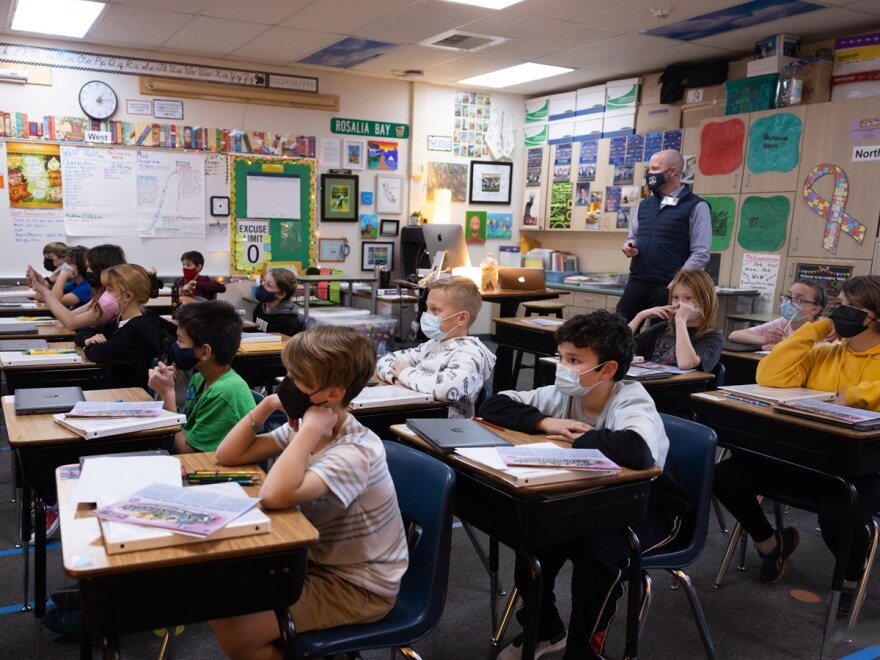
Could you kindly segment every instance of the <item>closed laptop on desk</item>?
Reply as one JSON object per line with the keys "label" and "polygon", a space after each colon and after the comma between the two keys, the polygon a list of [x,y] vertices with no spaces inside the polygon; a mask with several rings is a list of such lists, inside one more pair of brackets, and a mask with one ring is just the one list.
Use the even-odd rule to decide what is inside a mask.
{"label": "closed laptop on desk", "polygon": [[0,340],[0,351],[24,351],[30,349],[48,349],[48,342],[44,339],[10,339],[6,340]]}
{"label": "closed laptop on desk", "polygon": [[467,419],[406,419],[406,425],[434,448],[445,453],[452,453],[456,448],[467,447],[479,447],[508,446],[513,444],[475,421]]}
{"label": "closed laptop on desk", "polygon": [[534,291],[546,289],[545,272],[543,268],[507,267],[501,267],[499,270],[499,289],[504,290]]}
{"label": "closed laptop on desk", "polygon": [[69,412],[77,402],[84,401],[83,390],[79,387],[57,387],[53,388],[18,388],[15,392],[15,411],[17,415],[25,415],[59,413]]}
{"label": "closed laptop on desk", "polygon": [[14,335],[35,334],[38,332],[36,324],[31,322],[12,322],[0,324],[0,332],[4,335]]}

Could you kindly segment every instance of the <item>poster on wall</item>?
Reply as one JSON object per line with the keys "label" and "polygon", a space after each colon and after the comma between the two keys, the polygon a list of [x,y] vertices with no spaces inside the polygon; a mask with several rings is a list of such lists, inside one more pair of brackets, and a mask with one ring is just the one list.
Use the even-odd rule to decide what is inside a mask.
{"label": "poster on wall", "polygon": [[739,288],[759,291],[760,295],[755,304],[755,311],[761,313],[769,313],[773,311],[776,286],[780,262],[780,254],[766,254],[744,253]]}
{"label": "poster on wall", "polygon": [[700,151],[698,164],[700,173],[706,176],[728,174],[735,171],[741,166],[743,159],[743,144],[745,136],[745,123],[740,119],[731,119],[723,121],[712,121],[705,124],[702,129],[700,136]]}
{"label": "poster on wall", "polygon": [[238,242],[235,251],[236,268],[243,270],[261,270],[266,259],[267,245],[269,238],[269,221],[265,220],[240,218],[236,223],[236,235]]}
{"label": "poster on wall", "polygon": [[541,195],[539,189],[527,189],[524,196],[525,202],[522,221],[523,227],[539,228],[539,216],[541,205]]}
{"label": "poster on wall", "polygon": [[[137,236],[138,227],[131,210],[137,208],[136,161],[136,152],[131,150],[70,146],[61,146],[61,159],[64,164],[62,174],[64,193],[64,213],[65,233],[69,236]],[[204,195],[201,203],[204,209]]]}
{"label": "poster on wall", "polygon": [[549,221],[549,229],[571,229],[571,209],[573,190],[573,184],[570,182],[557,182],[552,184]]}
{"label": "poster on wall", "polygon": [[387,141],[368,141],[367,146],[367,164],[369,169],[396,171],[398,168],[398,143]]}
{"label": "poster on wall", "polygon": [[790,214],[790,203],[788,197],[780,195],[766,197],[748,196],[743,200],[740,215],[739,230],[737,236],[737,242],[744,249],[753,252],[773,252],[779,250],[785,242],[788,221]]}
{"label": "poster on wall", "polygon": [[453,156],[460,157],[476,158],[489,155],[489,149],[485,141],[485,136],[490,127],[491,104],[491,94],[474,92],[459,92],[455,94],[454,109]]}
{"label": "poster on wall", "polygon": [[736,209],[736,201],[733,197],[725,196],[705,196],[704,199],[710,207],[712,234],[711,252],[720,252],[729,248],[733,231]]}
{"label": "poster on wall", "polygon": [[486,239],[508,239],[512,238],[512,221],[513,215],[510,213],[488,213],[486,227]]}
{"label": "poster on wall", "polygon": [[138,235],[142,237],[167,238],[204,238],[206,234],[205,214],[205,181],[204,156],[197,154],[188,154],[138,150],[136,162],[137,212]]}
{"label": "poster on wall", "polygon": [[8,143],[7,148],[7,173],[9,204],[15,208],[62,208],[63,193],[62,182],[62,166],[59,146],[35,143]]}

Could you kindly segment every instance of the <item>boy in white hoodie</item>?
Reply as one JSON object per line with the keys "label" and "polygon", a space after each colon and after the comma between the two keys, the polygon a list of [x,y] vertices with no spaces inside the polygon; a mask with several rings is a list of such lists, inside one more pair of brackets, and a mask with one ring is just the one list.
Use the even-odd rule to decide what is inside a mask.
{"label": "boy in white hoodie", "polygon": [[419,346],[385,355],[377,363],[377,375],[385,381],[396,383],[420,392],[433,394],[434,399],[451,403],[449,417],[474,417],[476,402],[484,382],[491,376],[496,358],[479,339],[467,334],[482,306],[482,299],[478,288],[470,279],[454,277],[433,283],[429,289],[426,312],[421,315],[421,328],[429,340]]}

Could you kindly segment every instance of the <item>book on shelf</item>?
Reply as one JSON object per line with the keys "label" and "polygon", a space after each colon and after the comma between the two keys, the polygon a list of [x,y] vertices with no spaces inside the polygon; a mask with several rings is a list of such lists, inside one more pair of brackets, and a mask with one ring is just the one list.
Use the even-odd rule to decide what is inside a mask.
{"label": "book on shelf", "polygon": [[807,399],[779,404],[777,408],[780,412],[852,428],[856,430],[871,430],[880,428],[880,412],[871,411],[814,399]]}
{"label": "book on shelf", "polygon": [[53,416],[54,421],[86,439],[91,439],[126,434],[136,432],[183,425],[186,421],[185,415],[165,410],[161,410],[159,415],[154,417],[104,418],[67,418],[66,414],[60,413]]}
{"label": "book on shelf", "polygon": [[91,510],[91,514],[108,521],[163,529],[176,533],[204,538],[209,537],[254,507],[259,502],[259,498],[229,496],[212,488],[173,486],[167,484],[155,483],[143,488],[120,500]]}
{"label": "book on shelf", "polygon": [[817,390],[799,387],[780,388],[763,386],[755,384],[744,384],[746,385],[723,386],[718,389],[725,395],[729,395],[733,398],[739,398],[767,403],[773,405],[811,399],[823,401],[828,401],[836,397],[835,392]]}
{"label": "book on shelf", "polygon": [[612,474],[619,472],[621,467],[609,459],[597,449],[587,448],[565,448],[559,447],[552,443],[537,443],[535,444],[496,448],[504,463],[509,467],[557,468],[569,470],[583,470],[591,473]]}
{"label": "book on shelf", "polygon": [[241,336],[241,343],[265,343],[280,342],[282,338],[279,334],[275,333],[257,332],[243,332]]}

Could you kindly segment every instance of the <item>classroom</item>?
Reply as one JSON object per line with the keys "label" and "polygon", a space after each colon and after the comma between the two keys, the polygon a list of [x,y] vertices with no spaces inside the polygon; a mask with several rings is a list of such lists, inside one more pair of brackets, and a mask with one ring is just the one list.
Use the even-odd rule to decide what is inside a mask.
{"label": "classroom", "polygon": [[[444,453],[407,423],[473,416],[515,447],[541,439],[569,445],[582,432],[516,428],[502,391],[558,386],[561,372],[575,373],[571,396],[588,401],[595,374],[572,362],[556,332],[565,322],[606,311],[623,316],[646,363],[621,372],[645,390],[679,469],[678,437],[703,437],[728,467],[746,458],[822,482],[815,494],[766,482],[754,487],[760,511],[736,509],[732,489],[712,490],[713,467],[701,479],[687,564],[666,566],[662,552],[640,558],[651,574],[628,570],[618,618],[591,657],[700,658],[880,658],[880,590],[873,564],[879,527],[859,503],[874,497],[864,484],[880,469],[880,432],[869,418],[844,423],[780,412],[791,401],[754,399],[751,387],[834,389],[827,401],[876,412],[869,370],[849,387],[808,375],[784,381],[769,369],[800,336],[847,375],[849,353],[872,354],[874,333],[870,288],[880,269],[880,3],[863,0],[685,0],[663,7],[640,0],[251,0],[105,0],[85,2],[66,18],[52,0],[15,0],[0,16],[0,364],[3,425],[0,435],[0,583],[0,656],[70,658],[103,641],[127,657],[235,657],[237,634],[207,623],[274,611],[284,657],[379,657],[382,648],[410,646],[423,658],[575,658],[573,594],[582,569],[572,559],[556,577],[555,601],[568,636],[546,636],[547,591],[539,586],[548,547],[644,524],[648,499],[667,456],[579,488],[480,463],[481,454]],[[404,523],[415,508],[401,484],[421,471],[456,482],[430,513],[452,518],[436,535],[437,581],[417,595],[435,619],[408,640],[383,629],[372,642],[343,648],[332,632],[292,634],[307,563],[325,547],[321,516],[276,508],[268,453],[238,452],[240,435],[288,453],[286,394],[318,409],[319,381],[286,361],[294,347],[309,359],[337,345],[356,370],[358,345],[335,344],[338,329],[353,329],[375,350],[379,365],[354,401],[329,396],[343,418],[382,441]],[[167,541],[119,540],[76,498],[81,455],[168,451],[196,485],[230,464],[253,466],[223,473],[266,502],[199,552]],[[87,448],[89,425],[19,412],[19,393],[77,389],[78,404],[131,409],[166,422],[100,431]],[[431,364],[434,341],[466,346],[480,373],[427,389],[417,384],[418,363]],[[448,274],[477,290],[472,306],[449,307]],[[60,636],[45,626],[73,599],[74,633]],[[844,556],[862,548],[861,531],[873,544],[857,580]],[[839,307],[868,315],[852,336],[842,334]],[[222,378],[230,397],[206,413],[207,392]],[[205,586],[199,602],[176,597],[180,579]],[[760,512],[773,523],[770,541],[752,539]],[[670,230],[653,221],[655,207],[685,222]],[[247,595],[236,602],[217,585],[222,578]],[[325,331],[326,345],[310,346],[305,329]],[[410,568],[427,551],[409,537]],[[828,503],[852,496],[834,512],[843,522],[833,529]],[[686,571],[694,585],[681,587],[668,569]],[[764,573],[773,551],[778,559],[772,585]],[[402,595],[417,578],[403,575]]]}

